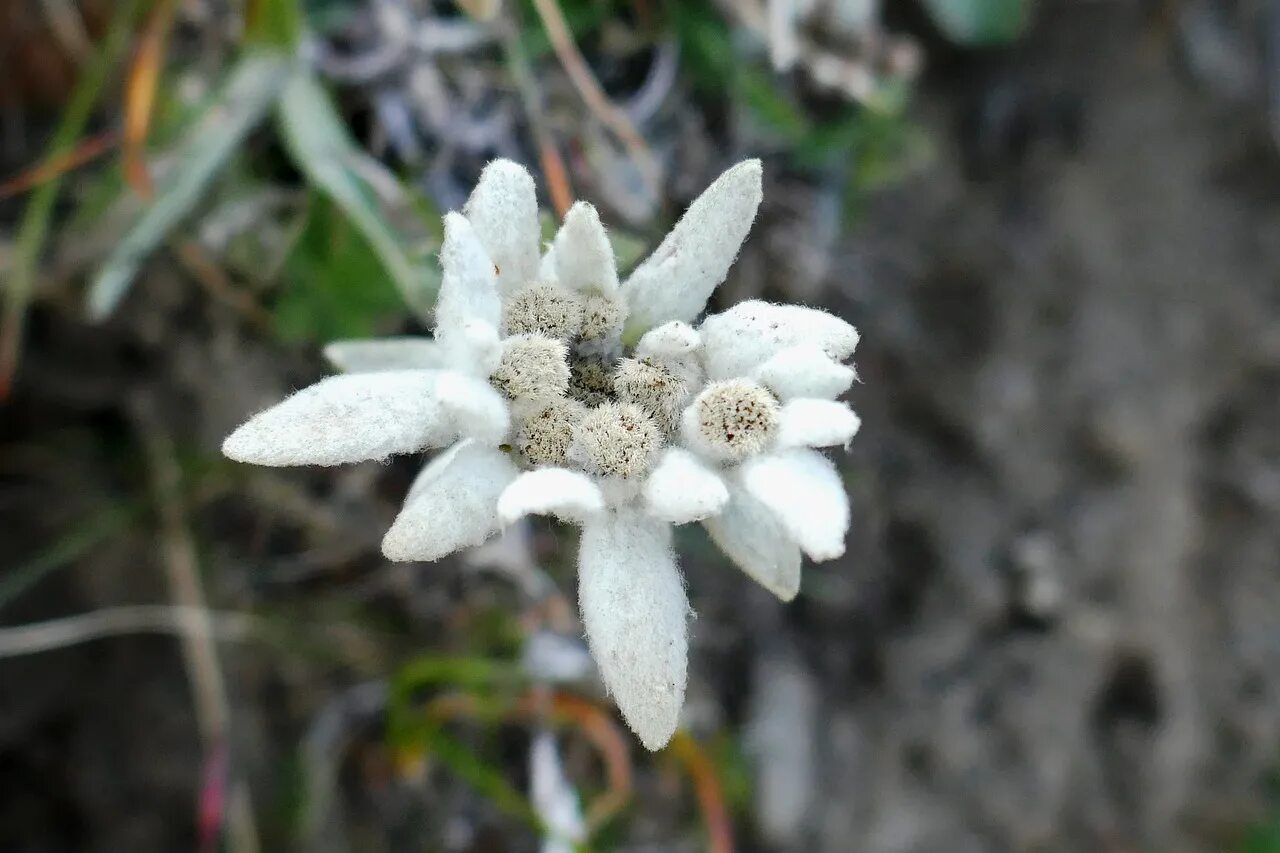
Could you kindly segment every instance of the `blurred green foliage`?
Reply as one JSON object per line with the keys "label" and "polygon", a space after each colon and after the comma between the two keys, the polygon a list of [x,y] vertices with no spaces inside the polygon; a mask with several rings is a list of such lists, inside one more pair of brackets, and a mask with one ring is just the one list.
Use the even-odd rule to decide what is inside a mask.
{"label": "blurred green foliage", "polygon": [[829,104],[820,118],[804,106],[788,86],[786,80],[773,73],[765,63],[745,63],[735,50],[732,31],[723,17],[707,4],[675,2],[668,5],[694,87],[705,97],[724,98],[726,94],[758,123],[761,129],[774,137],[796,168],[818,171],[833,167],[845,173],[845,213],[856,214],[867,193],[901,179],[920,167],[931,155],[925,133],[905,116],[909,87],[903,81],[887,80],[867,104]]}
{"label": "blurred green foliage", "polygon": [[403,303],[393,283],[368,243],[336,206],[324,195],[315,192],[310,200],[303,229],[284,265],[282,272],[282,289],[274,307],[273,317],[277,334],[286,341],[311,342],[372,335],[386,319],[403,313]]}
{"label": "blurred green foliage", "polygon": [[950,40],[964,46],[977,47],[993,46],[1012,42],[1022,34],[1028,22],[1032,0],[924,0],[924,5],[941,32]]}
{"label": "blurred green foliage", "polygon": [[1239,853],[1280,853],[1280,814],[1267,823],[1256,827],[1247,833],[1239,848]]}

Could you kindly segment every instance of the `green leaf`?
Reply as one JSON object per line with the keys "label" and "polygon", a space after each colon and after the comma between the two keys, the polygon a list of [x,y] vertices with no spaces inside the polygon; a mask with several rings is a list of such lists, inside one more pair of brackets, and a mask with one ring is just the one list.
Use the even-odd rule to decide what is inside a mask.
{"label": "green leaf", "polygon": [[795,142],[805,137],[810,131],[810,121],[778,85],[775,78],[755,68],[747,67],[740,70],[737,81],[738,88],[744,103],[762,123],[788,141]]}
{"label": "green leaf", "polygon": [[498,765],[484,760],[465,745],[437,727],[427,735],[426,753],[437,759],[500,809],[509,815],[523,821],[541,834],[545,834],[546,830],[537,812],[527,798],[507,781],[504,769]]}
{"label": "green leaf", "polygon": [[249,0],[246,11],[245,38],[248,43],[262,46],[292,50],[298,45],[302,29],[302,12],[299,5],[299,0]]}
{"label": "green leaf", "polygon": [[681,47],[682,61],[690,70],[690,75],[696,88],[702,95],[723,94],[726,81],[732,79],[735,67],[735,53],[729,28],[711,4],[680,2],[668,3],[671,20]]}
{"label": "green leaf", "polygon": [[318,196],[312,199],[303,229],[283,267],[284,291],[273,309],[277,335],[288,341],[321,342],[340,338],[367,337],[374,333],[382,320],[401,312],[403,308],[397,289],[366,240],[326,197]]}
{"label": "green leaf", "polygon": [[140,513],[143,505],[139,502],[112,506],[84,520],[59,538],[47,548],[26,562],[9,570],[0,581],[0,609],[32,587],[49,574],[75,561],[103,541],[125,529]]}
{"label": "green leaf", "polygon": [[158,182],[155,199],[112,253],[90,286],[88,296],[88,309],[91,319],[100,320],[110,315],[129,288],[143,262],[192,211],[204,195],[213,179],[224,167],[245,137],[259,124],[281,91],[289,75],[290,59],[282,53],[251,52],[238,62],[218,95],[184,136],[172,154],[172,160]]}
{"label": "green leaf", "polygon": [[1011,42],[1021,35],[1028,23],[1031,0],[925,0],[925,5],[934,22],[948,39],[965,46],[978,47],[998,45]]}
{"label": "green leaf", "polygon": [[400,292],[405,304],[422,320],[429,316],[439,286],[440,274],[432,256],[439,243],[428,231],[417,206],[394,176],[355,145],[327,93],[310,73],[300,70],[291,76],[279,104],[279,117],[285,142],[295,164],[313,186],[325,193],[362,234]]}

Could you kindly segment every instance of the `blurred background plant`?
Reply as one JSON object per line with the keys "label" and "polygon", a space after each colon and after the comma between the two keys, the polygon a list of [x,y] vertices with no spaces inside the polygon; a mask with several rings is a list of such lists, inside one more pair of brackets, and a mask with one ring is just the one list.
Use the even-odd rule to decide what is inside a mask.
{"label": "blurred background plant", "polygon": [[[1187,257],[1206,258],[1225,238],[1202,222],[1204,199],[1173,193],[1164,177],[1204,168],[1216,193],[1275,183],[1274,120],[1280,17],[1273,2],[1163,2],[1117,11],[1027,0],[153,0],[0,0],[0,270],[5,308],[0,323],[1,652],[6,696],[0,708],[0,839],[7,849],[585,850],[750,849],[1172,849],[1280,850],[1261,772],[1276,756],[1277,608],[1272,545],[1274,451],[1276,333],[1272,298],[1276,253],[1263,235],[1210,270],[1108,240],[1184,241]],[[233,468],[213,452],[229,425],[321,372],[319,347],[336,338],[423,331],[435,299],[440,212],[459,207],[485,161],[510,156],[538,173],[549,227],[578,196],[602,206],[624,271],[642,257],[709,174],[745,155],[765,157],[767,206],[724,302],[770,294],[829,305],[880,339],[866,357],[870,442],[844,467],[864,517],[846,563],[813,574],[789,611],[740,589],[703,540],[682,543],[699,612],[687,729],[658,757],[639,754],[599,692],[575,622],[566,529],[541,521],[452,563],[405,568],[382,564],[376,544],[412,466],[363,466],[335,478]],[[1174,501],[1131,544],[1166,564],[1230,563],[1217,634],[1127,634],[1116,626],[1170,582],[1117,553],[1094,513],[1143,505],[1144,493]],[[1199,317],[1207,340],[1235,339],[1218,398],[1191,368],[1167,376],[1126,352],[1070,361],[1073,343],[1150,337],[1156,361],[1189,365]],[[1091,108],[1118,140],[1092,172],[1078,165],[1091,57],[1122,80]],[[1219,479],[1171,484],[1143,448],[1190,444]],[[1249,234],[1276,225],[1273,191],[1211,208]],[[1198,304],[1201,282],[1173,294],[1128,283],[1179,278],[1171,269],[1222,280],[1222,315]],[[1150,401],[1100,378],[1129,369],[1168,393]],[[1197,314],[1151,330],[1141,324],[1180,293]],[[1187,644],[1206,659],[1229,646],[1231,662],[1181,676]],[[1082,424],[1020,421],[1038,406],[1047,418],[1084,400]],[[1140,134],[1164,147],[1136,170],[1125,149]],[[1207,683],[1244,684],[1221,709],[1201,699]],[[1149,54],[1180,70],[1153,83]],[[1028,390],[1051,382],[1069,390],[1048,401]],[[1201,128],[1232,115],[1229,141]],[[1206,530],[1202,555],[1176,530]],[[1239,784],[1222,784],[1218,759],[1233,763]],[[998,806],[1016,790],[1026,808]]]}

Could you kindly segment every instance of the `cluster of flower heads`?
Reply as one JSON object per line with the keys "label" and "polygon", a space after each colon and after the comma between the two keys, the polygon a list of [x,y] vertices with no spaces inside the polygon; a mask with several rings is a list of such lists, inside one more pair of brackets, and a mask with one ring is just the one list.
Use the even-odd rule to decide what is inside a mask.
{"label": "cluster of flower heads", "polygon": [[232,459],[266,465],[342,464],[447,446],[420,472],[382,545],[389,560],[430,560],[481,543],[524,515],[549,514],[582,526],[578,597],[588,640],[606,686],[630,726],[650,750],[662,747],[674,732],[685,694],[689,605],[671,545],[671,525],[698,522],[742,570],[785,601],[799,589],[801,553],[823,561],[843,554],[849,506],[836,466],[813,448],[847,445],[859,427],[858,417],[836,398],[850,387],[855,373],[845,364],[859,340],[854,328],[835,316],[810,308],[748,300],[691,326],[726,275],[748,233],[761,199],[761,164],[747,160],[726,171],[692,205],[655,252],[620,284],[611,244],[593,206],[580,202],[573,206],[546,252],[542,254],[534,181],[520,165],[502,159],[488,165],[462,213],[447,213],[434,337],[339,342],[325,352],[344,374],[324,379],[252,418],[226,440],[223,450]]}

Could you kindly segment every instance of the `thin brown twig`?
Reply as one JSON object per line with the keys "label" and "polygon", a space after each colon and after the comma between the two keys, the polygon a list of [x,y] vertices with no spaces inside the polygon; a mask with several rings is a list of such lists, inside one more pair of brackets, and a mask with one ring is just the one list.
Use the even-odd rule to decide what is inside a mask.
{"label": "thin brown twig", "polygon": [[692,780],[696,797],[708,831],[710,850],[714,853],[733,853],[734,848],[731,823],[725,803],[723,790],[713,764],[707,754],[692,736],[682,730],[675,732],[670,745],[671,751],[684,767]]}
{"label": "thin brown twig", "polygon": [[259,331],[270,333],[273,328],[272,318],[269,312],[246,292],[236,287],[220,264],[199,242],[188,238],[172,241],[170,248],[178,262],[189,275],[215,299],[233,309]]}
{"label": "thin brown twig", "polygon": [[0,659],[46,652],[100,639],[138,633],[171,633],[227,641],[242,641],[249,638],[257,624],[256,618],[243,613],[231,612],[212,612],[204,609],[169,605],[130,605],[100,609],[86,613],[17,626],[0,628]]}
{"label": "thin brown twig", "polygon": [[557,0],[533,0],[534,6],[547,34],[553,49],[578,93],[588,108],[614,135],[623,145],[635,161],[654,198],[661,196],[661,179],[658,164],[647,144],[627,113],[610,100],[596,79],[573,39],[572,33]]}
{"label": "thin brown twig", "polygon": [[[633,787],[631,762],[627,742],[610,714],[589,700],[563,692],[548,693],[544,688],[535,688],[521,695],[503,714],[510,718],[549,717],[557,723],[574,725],[594,746],[604,763],[607,789],[589,805],[587,811],[587,826],[594,832],[623,809],[632,796]],[[481,705],[475,695],[466,693],[446,693],[427,702],[424,712],[431,719],[475,718],[481,716]]]}
{"label": "thin brown twig", "polygon": [[537,86],[535,76],[520,41],[516,23],[511,21],[504,21],[501,27],[504,47],[510,68],[523,108],[539,149],[539,158],[553,204],[561,221],[573,202],[573,192],[568,179],[567,171],[554,139],[544,120],[541,93]]}
{"label": "thin brown twig", "polygon": [[[211,755],[227,741],[230,719],[230,708],[217,647],[209,636],[207,607],[199,572],[195,546],[187,522],[185,497],[182,490],[181,476],[172,439],[160,419],[153,400],[141,394],[132,399],[132,412],[144,449],[161,525],[160,542],[161,557],[171,595],[178,605],[193,610],[197,615],[190,625],[203,628],[182,634],[183,657],[193,692],[196,719],[206,755]],[[238,853],[255,853],[259,848],[248,796],[242,781],[232,783],[228,802],[227,825],[229,847]]]}
{"label": "thin brown twig", "polygon": [[135,57],[128,70],[125,84],[123,166],[126,179],[142,197],[149,199],[154,195],[154,186],[145,161],[145,144],[152,122],[159,79],[169,35],[175,16],[176,0],[161,0],[153,8],[141,35]]}
{"label": "thin brown twig", "polygon": [[107,152],[118,143],[120,135],[117,130],[109,130],[82,141],[72,150],[49,158],[28,168],[0,184],[0,200],[23,193],[47,181],[60,176],[85,164]]}

